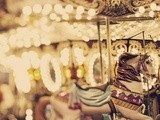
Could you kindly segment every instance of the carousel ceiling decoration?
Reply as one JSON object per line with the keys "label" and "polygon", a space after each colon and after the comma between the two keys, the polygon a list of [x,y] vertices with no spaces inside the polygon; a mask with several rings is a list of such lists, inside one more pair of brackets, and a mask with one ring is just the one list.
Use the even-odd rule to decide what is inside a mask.
{"label": "carousel ceiling decoration", "polygon": [[[38,47],[42,45],[49,45],[55,43],[62,42],[70,40],[78,41],[79,40],[89,41],[90,40],[94,40],[98,38],[97,33],[98,35],[96,22],[99,20],[104,20],[103,16],[98,16],[95,10],[100,6],[100,2],[86,0],[75,1],[71,0],[58,0],[51,3],[47,0],[44,4],[40,2],[35,1],[31,4],[27,4],[25,0],[20,1],[18,0],[14,0],[17,1],[17,9],[20,9],[14,14],[10,14],[15,12],[10,10],[12,7],[15,8],[14,4],[7,5],[9,10],[7,14],[7,11],[1,20],[6,22],[0,25],[0,29],[3,29],[2,33],[0,35],[0,50],[3,54],[13,50],[25,48]],[[133,5],[138,7],[136,13],[125,17],[121,16],[117,17],[112,17],[116,22],[116,24],[111,24],[110,26],[111,32],[110,36],[112,41],[123,39],[127,39],[136,34],[140,32],[144,31],[146,40],[151,40],[155,42],[160,39],[160,19],[156,15],[160,10],[160,1],[157,0],[151,3],[151,1],[140,2],[136,1],[132,2],[132,4],[128,4],[128,6]],[[101,39],[106,39],[106,28],[105,24],[102,24],[100,29]],[[140,34],[136,36],[135,35],[134,39],[143,40],[142,34]],[[9,24],[13,23],[18,26],[15,28]],[[145,20],[148,16],[153,19]],[[4,29],[4,27],[1,27],[3,25],[10,30]],[[145,18],[144,20],[140,20],[141,16]],[[150,10],[150,14],[148,14],[148,10]],[[138,6],[143,4],[145,6]],[[11,2],[13,0],[7,0]],[[103,19],[98,19],[102,17]]]}
{"label": "carousel ceiling decoration", "polygon": [[116,17],[124,15],[132,14],[136,12],[140,6],[142,6],[150,3],[154,1],[152,0],[134,0],[136,1],[130,0],[109,0],[103,1],[101,0],[97,11],[98,11],[98,14],[106,15],[107,16]]}
{"label": "carousel ceiling decoration", "polygon": [[71,0],[62,0],[63,2],[66,1],[65,2],[83,6],[87,9],[89,8],[93,8],[97,10],[97,14],[113,17],[123,16],[124,15],[133,14],[137,11],[140,6],[145,6],[149,4],[155,0],[81,0],[77,1]]}

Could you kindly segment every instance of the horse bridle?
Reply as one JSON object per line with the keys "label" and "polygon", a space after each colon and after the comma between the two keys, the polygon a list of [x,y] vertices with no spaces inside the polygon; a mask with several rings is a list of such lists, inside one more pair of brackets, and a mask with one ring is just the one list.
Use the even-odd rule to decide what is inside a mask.
{"label": "horse bridle", "polygon": [[148,72],[148,70],[146,66],[144,61],[148,58],[150,57],[146,54],[144,55],[140,55],[140,58],[138,62],[137,71],[138,72],[140,73],[141,71],[141,66],[143,70],[147,72]]}

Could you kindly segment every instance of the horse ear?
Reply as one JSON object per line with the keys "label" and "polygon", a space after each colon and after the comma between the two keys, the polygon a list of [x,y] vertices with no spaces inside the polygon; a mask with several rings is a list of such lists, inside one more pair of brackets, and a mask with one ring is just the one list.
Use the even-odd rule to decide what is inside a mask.
{"label": "horse ear", "polygon": [[146,54],[147,58],[151,57],[151,55],[147,52]]}
{"label": "horse ear", "polygon": [[150,57],[148,56],[150,56],[148,52],[145,53],[140,55],[144,57],[141,58],[146,59]]}
{"label": "horse ear", "polygon": [[148,51],[147,53],[146,51],[145,55],[149,55]]}

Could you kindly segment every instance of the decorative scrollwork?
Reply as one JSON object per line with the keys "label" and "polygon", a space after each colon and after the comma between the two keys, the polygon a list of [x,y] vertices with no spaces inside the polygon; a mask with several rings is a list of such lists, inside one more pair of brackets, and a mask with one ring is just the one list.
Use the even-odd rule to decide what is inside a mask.
{"label": "decorative scrollwork", "polygon": [[123,49],[124,49],[124,52],[127,52],[127,46],[125,45],[126,43],[126,41],[117,41],[112,44],[112,48],[113,52],[112,50],[112,55],[115,56],[118,54],[118,50]]}
{"label": "decorative scrollwork", "polygon": [[132,3],[133,6],[137,7],[148,4],[154,1],[155,0],[134,0]]}
{"label": "decorative scrollwork", "polygon": [[122,15],[132,14],[136,12],[139,6],[142,6],[150,3],[154,1],[155,0],[135,0],[137,1],[129,0],[105,0],[107,1],[101,0],[96,1],[98,2],[97,14],[100,14],[113,17],[124,16]]}
{"label": "decorative scrollwork", "polygon": [[139,6],[147,5],[148,4],[154,1],[155,0],[76,0],[78,1],[74,0],[63,0],[63,2],[70,3],[74,4],[76,6],[81,5],[85,7],[85,9],[89,9],[92,8],[96,9],[98,15],[103,15],[107,16],[116,17],[125,15],[132,14],[136,12]]}
{"label": "decorative scrollwork", "polygon": [[138,54],[136,53],[142,53],[142,47],[140,42],[136,41],[130,41],[129,52],[134,54],[134,53]]}
{"label": "decorative scrollwork", "polygon": [[145,47],[146,47],[146,49],[152,50],[156,50],[156,45],[152,42],[148,43]]}

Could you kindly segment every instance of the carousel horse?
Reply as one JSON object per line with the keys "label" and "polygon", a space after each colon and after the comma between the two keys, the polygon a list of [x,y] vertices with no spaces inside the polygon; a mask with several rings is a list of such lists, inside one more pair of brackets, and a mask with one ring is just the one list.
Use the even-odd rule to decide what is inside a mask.
{"label": "carousel horse", "polygon": [[[144,81],[145,80],[151,79],[154,77],[156,77],[155,70],[153,65],[153,61],[150,57],[150,56],[146,54],[142,55],[135,55],[127,53],[125,53],[120,56],[118,64],[117,69],[116,77],[112,84],[107,83],[103,85],[94,87],[84,87],[80,84],[78,82],[74,82],[72,86],[72,89],[69,95],[69,101],[67,102],[63,101],[66,99],[62,98],[60,99],[55,96],[45,99],[45,101],[49,99],[51,104],[53,105],[54,111],[56,111],[57,115],[58,115],[56,120],[60,118],[64,120],[77,120],[81,118],[84,114],[92,116],[94,120],[100,120],[102,114],[110,114],[112,119],[116,118],[115,117],[115,114],[121,114],[124,118],[132,120],[152,120],[152,118],[146,115],[143,115],[139,110],[143,104],[143,98],[142,77]],[[44,101],[42,100],[43,101],[38,105],[42,107],[41,104]],[[46,120],[44,119],[38,119],[41,120]],[[95,118],[94,117],[98,116],[99,117]]]}

